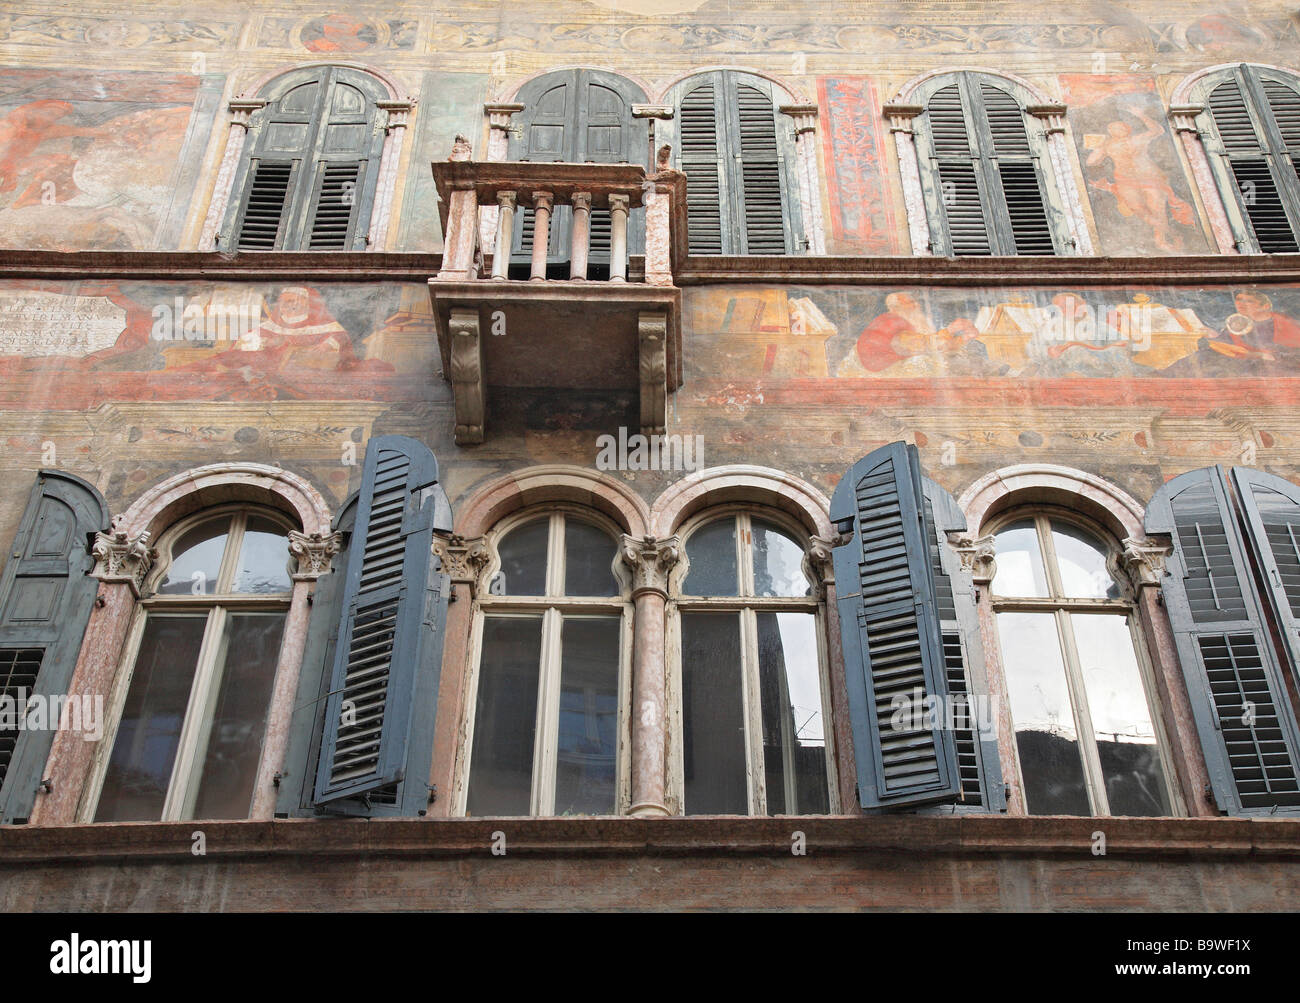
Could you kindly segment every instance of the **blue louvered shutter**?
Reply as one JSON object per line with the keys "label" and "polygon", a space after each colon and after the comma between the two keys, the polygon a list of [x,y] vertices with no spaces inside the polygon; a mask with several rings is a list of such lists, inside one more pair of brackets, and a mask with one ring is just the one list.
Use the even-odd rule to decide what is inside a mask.
{"label": "blue louvered shutter", "polygon": [[[89,546],[95,532],[109,530],[108,510],[98,490],[80,478],[54,470],[41,470],[20,522],[0,580],[0,697],[7,697],[15,710],[23,697],[45,700],[67,693],[99,582],[88,575],[93,565]],[[0,723],[0,823],[25,822],[29,816],[53,740],[54,731],[7,728]]]}
{"label": "blue louvered shutter", "polygon": [[[1005,811],[1006,801],[996,735],[989,719],[991,708],[974,586],[970,572],[962,569],[960,559],[947,542],[947,534],[966,531],[966,518],[951,495],[931,479],[923,478],[924,508],[941,637],[945,678],[949,694],[954,702],[954,738],[961,789],[958,804],[965,808],[988,811]],[[959,706],[969,708],[965,713],[956,713]]]}
{"label": "blue louvered shutter", "polygon": [[1300,488],[1285,479],[1263,471],[1247,468],[1234,468],[1231,475],[1233,487],[1242,507],[1247,540],[1265,586],[1264,596],[1273,614],[1283,641],[1284,655],[1293,677],[1300,685]]}
{"label": "blue louvered shutter", "polygon": [[922,722],[920,728],[896,727],[890,722],[899,707],[895,698],[946,698],[947,692],[936,590],[924,516],[919,461],[915,447],[898,441],[878,449],[854,464],[837,486],[829,513],[844,541],[833,553],[860,804],[868,810],[955,800],[961,792],[954,737],[940,722]]}
{"label": "blue louvered shutter", "polygon": [[437,462],[425,445],[404,436],[380,436],[368,443],[347,559],[313,799],[316,805],[375,815],[374,806],[411,805],[423,795],[430,758],[413,755],[417,744],[430,751],[449,582],[432,554],[433,532],[450,532],[450,510],[438,479]]}
{"label": "blue louvered shutter", "polygon": [[1239,530],[1222,468],[1216,467],[1188,471],[1165,484],[1150,502],[1144,523],[1147,534],[1170,534],[1174,547],[1162,588],[1216,804],[1229,815],[1300,813],[1299,735],[1247,559],[1247,547]]}

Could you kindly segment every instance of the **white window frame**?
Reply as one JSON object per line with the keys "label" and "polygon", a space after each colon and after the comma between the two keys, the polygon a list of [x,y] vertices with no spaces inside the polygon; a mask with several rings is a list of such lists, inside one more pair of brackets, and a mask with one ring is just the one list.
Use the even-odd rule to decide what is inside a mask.
{"label": "white window frame", "polygon": [[[754,518],[773,524],[802,545],[808,557],[810,534],[795,520],[781,511],[754,504],[726,504],[710,508],[687,521],[679,531],[683,543],[682,556],[670,574],[665,645],[668,653],[669,760],[668,797],[675,814],[685,814],[683,673],[681,620],[683,613],[739,613],[741,622],[742,702],[746,739],[746,774],[749,816],[768,816],[763,754],[758,659],[757,616],[758,612],[800,612],[813,614],[825,749],[829,814],[841,814],[836,770],[836,753],[829,683],[825,604],[805,564],[805,572],[812,594],[805,597],[755,597],[752,555],[752,522]],[[683,587],[690,570],[687,552],[691,535],[704,526],[730,518],[736,521],[737,564],[741,583],[738,597],[693,597],[684,595]],[[787,805],[792,802],[787,791]]]}
{"label": "white window frame", "polygon": [[987,587],[991,601],[994,637],[1002,667],[1004,691],[1001,695],[1011,724],[1010,737],[1019,791],[1025,790],[1014,720],[1006,688],[1009,671],[1000,637],[998,614],[1013,612],[1053,613],[1074,723],[1079,740],[1084,781],[1092,817],[1111,817],[1075,636],[1069,613],[1123,615],[1133,647],[1148,712],[1153,726],[1169,809],[1174,816],[1186,816],[1186,809],[1177,782],[1177,776],[1159,706],[1155,698],[1155,672],[1137,616],[1136,604],[1130,598],[1110,599],[1065,598],[1051,528],[1052,521],[1071,526],[1089,534],[1107,553],[1107,568],[1124,593],[1130,591],[1118,570],[1120,553],[1109,533],[1092,519],[1048,504],[1016,509],[998,517],[986,534],[993,537],[1015,521],[1033,520],[1050,596],[1041,598],[1003,596],[994,592],[992,579]]}
{"label": "white window frame", "polygon": [[[205,615],[207,619],[160,821],[190,820],[198,792],[202,761],[199,750],[207,750],[214,705],[221,686],[226,626],[231,613],[278,614],[287,622],[292,596],[292,580],[288,589],[275,595],[231,592],[249,516],[257,516],[273,522],[284,531],[286,563],[290,557],[288,533],[293,527],[287,517],[272,509],[241,504],[230,504],[203,509],[171,526],[159,541],[159,560],[149,575],[134,614],[107,711],[109,722],[98,748],[79,821],[89,823],[95,819],[147,620],[151,614],[178,614]],[[225,518],[230,520],[227,539],[213,592],[205,595],[159,595],[155,591],[165,579],[173,560],[172,548],[182,536],[195,526]]]}
{"label": "white window frame", "polygon": [[[619,619],[618,711],[615,770],[616,793],[614,815],[626,814],[630,806],[630,724],[633,603],[630,596],[631,578],[617,554],[621,530],[612,521],[598,513],[575,504],[553,504],[511,515],[484,536],[490,559],[481,574],[470,641],[471,668],[467,682],[452,815],[465,816],[473,764],[475,713],[481,667],[484,624],[487,617],[542,616],[541,650],[529,814],[535,817],[554,817],[555,807],[561,681],[563,620],[585,616]],[[615,555],[612,571],[620,592],[607,597],[573,597],[565,595],[565,526],[571,520],[587,523],[609,535]],[[487,587],[500,569],[499,543],[514,530],[543,519],[548,520],[548,552],[544,596],[499,596],[490,594]]]}

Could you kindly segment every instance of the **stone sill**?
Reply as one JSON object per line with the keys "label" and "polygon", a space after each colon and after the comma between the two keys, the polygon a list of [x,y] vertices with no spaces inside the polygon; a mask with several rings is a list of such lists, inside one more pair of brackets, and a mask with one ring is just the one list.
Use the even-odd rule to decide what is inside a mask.
{"label": "stone sill", "polygon": [[872,853],[942,856],[1091,857],[1093,832],[1105,832],[1107,857],[1158,859],[1300,859],[1300,819],[1230,818],[1167,819],[911,815],[765,818],[707,817],[644,819],[621,817],[552,818],[300,819],[257,821],[110,823],[48,827],[0,826],[0,868],[33,863],[145,862],[190,859],[194,832],[203,831],[208,858],[371,857],[447,858],[489,855],[494,832],[504,832],[509,857],[548,858],[747,855],[788,858],[794,831],[804,832],[809,855]]}

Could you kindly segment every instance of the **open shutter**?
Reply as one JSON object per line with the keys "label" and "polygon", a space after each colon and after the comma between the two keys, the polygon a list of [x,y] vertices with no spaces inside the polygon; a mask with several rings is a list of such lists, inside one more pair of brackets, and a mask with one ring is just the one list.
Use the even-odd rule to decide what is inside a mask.
{"label": "open shutter", "polygon": [[719,74],[709,74],[703,81],[692,88],[682,97],[678,111],[679,146],[679,165],[687,180],[688,247],[691,254],[720,255],[731,248],[723,246],[724,206],[728,198],[727,172],[722,153],[725,134],[719,118],[719,89],[723,82]]}
{"label": "open shutter", "polygon": [[1252,231],[1257,248],[1264,253],[1285,253],[1298,251],[1297,236],[1300,231],[1300,185],[1297,181],[1296,163],[1300,160],[1300,95],[1279,80],[1260,81],[1254,68],[1246,66],[1235,69],[1232,77],[1212,89],[1207,102],[1221,148],[1218,152],[1225,162],[1237,205]]}
{"label": "open shutter", "polygon": [[902,721],[901,727],[892,722],[904,697],[913,702],[948,696],[935,587],[924,516],[919,461],[915,447],[898,441],[878,449],[856,463],[837,486],[831,505],[830,517],[847,541],[834,549],[833,554],[860,800],[863,809],[896,807],[955,800],[961,791],[953,734],[938,721]]}
{"label": "open shutter", "polygon": [[[433,530],[450,531],[450,510],[437,479],[437,462],[425,445],[404,436],[380,436],[368,442],[348,559],[314,794],[315,804],[355,811],[357,807],[337,804],[344,799],[361,799],[364,813],[373,814],[373,805],[407,804],[413,788],[421,795],[429,760],[416,762],[407,755],[413,720],[431,730],[435,708],[448,582],[431,555]],[[408,760],[413,773],[406,785]]]}
{"label": "open shutter", "polygon": [[1000,88],[983,81],[980,87],[980,98],[992,145],[991,156],[989,160],[991,187],[1001,189],[998,203],[1005,210],[1005,219],[999,221],[1004,228],[1001,252],[1019,255],[1052,255],[1056,253],[1041,167],[1030,142],[1023,109],[1015,98]]}
{"label": "open shutter", "polygon": [[[30,705],[39,700],[48,708],[50,698],[65,695],[77,658],[99,583],[88,575],[93,564],[89,543],[95,532],[109,530],[108,510],[98,490],[78,477],[45,469],[39,475],[17,530],[0,583],[0,697],[16,712],[24,697]],[[31,811],[55,732],[0,727],[0,823],[25,822]]]}
{"label": "open shutter", "polygon": [[782,159],[777,137],[777,111],[770,94],[749,83],[737,82],[734,86],[734,105],[739,143],[737,206],[739,218],[736,230],[739,241],[736,253],[778,255],[791,252],[782,181]]}
{"label": "open shutter", "polygon": [[934,171],[940,191],[931,193],[931,211],[942,213],[943,226],[941,232],[934,234],[937,253],[961,256],[986,256],[994,253],[990,238],[983,188],[985,183],[970,138],[970,129],[958,84],[954,83],[936,91],[926,105]]}
{"label": "open shutter", "polygon": [[1284,642],[1284,654],[1294,678],[1300,683],[1300,488],[1280,477],[1263,471],[1246,468],[1233,468],[1232,483],[1245,517],[1246,538],[1265,584],[1265,596],[1272,610]]}
{"label": "open shutter", "polygon": [[991,721],[991,707],[973,582],[969,571],[962,569],[960,559],[947,542],[947,534],[966,531],[965,517],[950,494],[932,480],[923,477],[924,509],[942,644],[945,678],[953,704],[954,739],[961,789],[959,805],[966,808],[989,811],[1006,810],[1005,788],[1002,778],[996,732]]}
{"label": "open shutter", "polygon": [[1149,505],[1144,526],[1148,534],[1169,534],[1174,542],[1163,592],[1216,804],[1230,815],[1300,812],[1296,725],[1246,559],[1246,549],[1229,502],[1227,483],[1221,467],[1192,470],[1175,478],[1162,487]]}

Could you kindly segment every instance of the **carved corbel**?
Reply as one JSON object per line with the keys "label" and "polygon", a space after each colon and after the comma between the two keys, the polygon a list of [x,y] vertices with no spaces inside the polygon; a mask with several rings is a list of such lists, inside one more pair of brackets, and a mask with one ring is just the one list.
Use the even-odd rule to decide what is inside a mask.
{"label": "carved corbel", "polygon": [[342,534],[337,532],[305,534],[292,529],[288,534],[290,552],[297,560],[297,571],[291,576],[293,581],[314,581],[330,571],[332,557],[341,551],[342,543]]}
{"label": "carved corbel", "polygon": [[632,574],[632,594],[634,598],[640,592],[653,591],[667,598],[669,573],[681,558],[681,540],[676,536],[658,539],[650,536],[639,538],[624,534],[621,538],[620,555]]}
{"label": "carved corbel", "polygon": [[1053,103],[1051,104],[1030,105],[1026,107],[1026,112],[1040,120],[1043,124],[1046,134],[1065,133],[1065,118],[1067,109],[1065,105]]}
{"label": "carved corbel", "polygon": [[809,547],[804,556],[802,563],[802,570],[811,583],[816,598],[824,598],[828,584],[833,584],[833,549],[839,542],[838,537],[824,537],[815,535],[810,538]]}
{"label": "carved corbel", "polygon": [[448,325],[450,344],[449,376],[453,391],[456,424],[454,438],[457,445],[478,444],[484,442],[485,402],[485,388],[479,313],[474,309],[451,309]]}
{"label": "carved corbel", "polygon": [[666,423],[667,373],[666,349],[667,345],[667,313],[662,311],[640,312],[638,320],[640,401],[641,430],[644,435],[664,434]]}
{"label": "carved corbel", "polygon": [[136,599],[140,596],[144,579],[158,557],[157,551],[149,546],[150,532],[143,532],[133,538],[119,528],[116,518],[109,533],[98,532],[91,550],[95,563],[91,575],[103,583],[127,583]]}
{"label": "carved corbel", "polygon": [[995,538],[991,535],[976,539],[969,537],[958,537],[953,544],[953,548],[960,558],[962,570],[971,573],[973,582],[977,585],[988,585],[996,575],[996,557]]}

